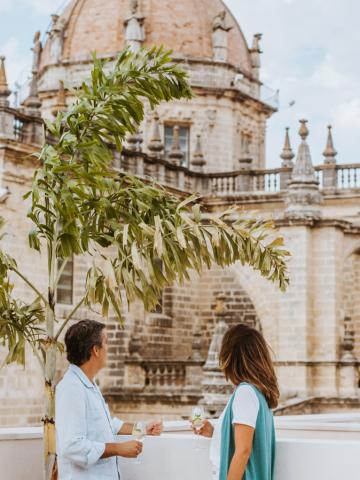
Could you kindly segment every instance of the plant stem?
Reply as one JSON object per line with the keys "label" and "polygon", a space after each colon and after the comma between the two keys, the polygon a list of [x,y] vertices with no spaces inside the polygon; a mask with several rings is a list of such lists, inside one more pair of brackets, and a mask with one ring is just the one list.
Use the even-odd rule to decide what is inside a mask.
{"label": "plant stem", "polygon": [[55,285],[54,287],[56,288],[63,272],[65,268],[68,261],[68,258],[67,258],[63,260],[63,262],[58,270],[57,276],[55,281]]}
{"label": "plant stem", "polygon": [[71,319],[76,312],[81,306],[84,302],[85,298],[84,296],[79,303],[74,307],[65,319],[57,333],[54,338],[55,340],[56,342],[67,324]]}
{"label": "plant stem", "polygon": [[45,374],[45,364],[43,360],[42,360],[38,351],[35,346],[31,343],[30,343],[32,350],[39,363],[42,370],[42,373]]}

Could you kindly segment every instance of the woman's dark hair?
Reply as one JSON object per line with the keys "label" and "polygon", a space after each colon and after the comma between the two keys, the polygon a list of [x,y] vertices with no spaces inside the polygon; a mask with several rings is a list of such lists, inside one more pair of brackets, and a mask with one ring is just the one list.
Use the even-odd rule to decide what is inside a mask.
{"label": "woman's dark hair", "polygon": [[231,381],[234,385],[238,385],[242,382],[247,382],[257,387],[263,394],[270,408],[274,408],[278,405],[279,389],[275,372],[268,345],[260,332],[244,324],[237,324],[229,329],[225,334],[223,338],[219,358],[220,369],[224,372],[226,379]]}
{"label": "woman's dark hair", "polygon": [[76,323],[68,329],[65,335],[65,342],[68,362],[80,366],[90,359],[91,355],[91,351],[94,346],[102,347],[102,331],[106,326],[102,323],[91,320],[84,320]]}

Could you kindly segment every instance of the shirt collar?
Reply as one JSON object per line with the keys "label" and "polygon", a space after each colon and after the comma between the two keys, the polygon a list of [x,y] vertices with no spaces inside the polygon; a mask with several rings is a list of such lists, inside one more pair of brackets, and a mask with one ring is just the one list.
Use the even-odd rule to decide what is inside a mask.
{"label": "shirt collar", "polygon": [[95,384],[92,382],[90,380],[85,374],[80,367],[77,366],[73,364],[70,364],[69,369],[71,371],[76,374],[81,381],[86,387],[91,388],[95,388]]}

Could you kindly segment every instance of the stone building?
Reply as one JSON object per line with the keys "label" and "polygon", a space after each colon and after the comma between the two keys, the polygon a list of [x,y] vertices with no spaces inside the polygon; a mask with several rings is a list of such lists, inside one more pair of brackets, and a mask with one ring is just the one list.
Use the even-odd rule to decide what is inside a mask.
{"label": "stone building", "polygon": [[[233,204],[241,205],[245,212],[257,211],[258,215],[274,218],[292,253],[290,264],[291,285],[285,295],[250,269],[236,265],[225,270],[215,268],[183,285],[166,288],[156,312],[146,313],[137,303],[130,308],[124,332],[113,319],[109,321],[110,358],[108,367],[99,380],[113,410],[127,417],[160,414],[167,418],[185,418],[195,403],[206,403],[210,415],[216,415],[223,404],[228,389],[217,369],[217,353],[222,334],[229,324],[244,321],[261,329],[274,351],[282,395],[279,413],[318,412],[348,410],[360,407],[360,301],[358,293],[360,285],[360,163],[337,164],[330,126],[323,161],[314,167],[307,142],[309,131],[305,120],[301,120],[299,148],[295,159],[287,130],[278,169],[266,169],[265,156],[266,121],[276,110],[276,94],[270,99],[260,80],[260,35],[256,35],[250,48],[233,16],[220,0],[185,0],[181,2],[166,0],[108,0],[105,5],[99,0],[72,0],[61,15],[53,15],[46,41],[42,45],[39,32],[34,36],[32,77],[28,96],[19,108],[10,107],[4,59],[0,63],[0,215],[6,218],[8,235],[2,240],[3,247],[17,258],[23,270],[33,277],[40,288],[46,284],[46,267],[42,258],[27,247],[27,235],[30,225],[25,219],[27,205],[21,197],[27,191],[36,163],[31,155],[42,143],[42,118],[50,118],[73,101],[68,89],[78,85],[90,75],[92,50],[100,57],[113,59],[126,44],[135,50],[142,46],[165,45],[188,72],[196,97],[190,102],[178,101],[160,106],[156,112],[146,111],[146,118],[137,135],[129,136],[123,153],[113,161],[120,170],[152,177],[180,194],[200,193],[204,204],[210,210],[219,211]],[[7,366],[0,374],[0,425],[38,424],[42,409],[42,382],[36,363],[29,352],[27,367]],[[64,316],[81,296],[87,266],[86,259],[75,257],[64,273],[58,292],[59,316]],[[16,284],[17,295],[26,298],[29,293],[25,284]],[[95,316],[80,308],[77,319]]]}

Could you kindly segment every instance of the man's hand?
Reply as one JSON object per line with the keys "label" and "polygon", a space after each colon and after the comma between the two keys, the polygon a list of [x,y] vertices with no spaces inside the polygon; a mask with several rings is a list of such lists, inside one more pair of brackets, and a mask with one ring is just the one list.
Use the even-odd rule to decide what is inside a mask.
{"label": "man's hand", "polygon": [[143,446],[141,442],[135,440],[131,440],[131,441],[124,442],[117,444],[118,446],[118,451],[117,455],[120,456],[127,458],[135,458],[142,452]]}
{"label": "man's hand", "polygon": [[193,432],[196,434],[198,434],[205,437],[211,438],[213,434],[214,428],[211,423],[207,420],[205,419],[200,429],[197,432],[193,424],[192,425]]}
{"label": "man's hand", "polygon": [[151,421],[153,422],[149,422],[146,426],[146,434],[149,435],[154,436],[158,436],[162,433],[163,429],[163,422],[161,421]]}

